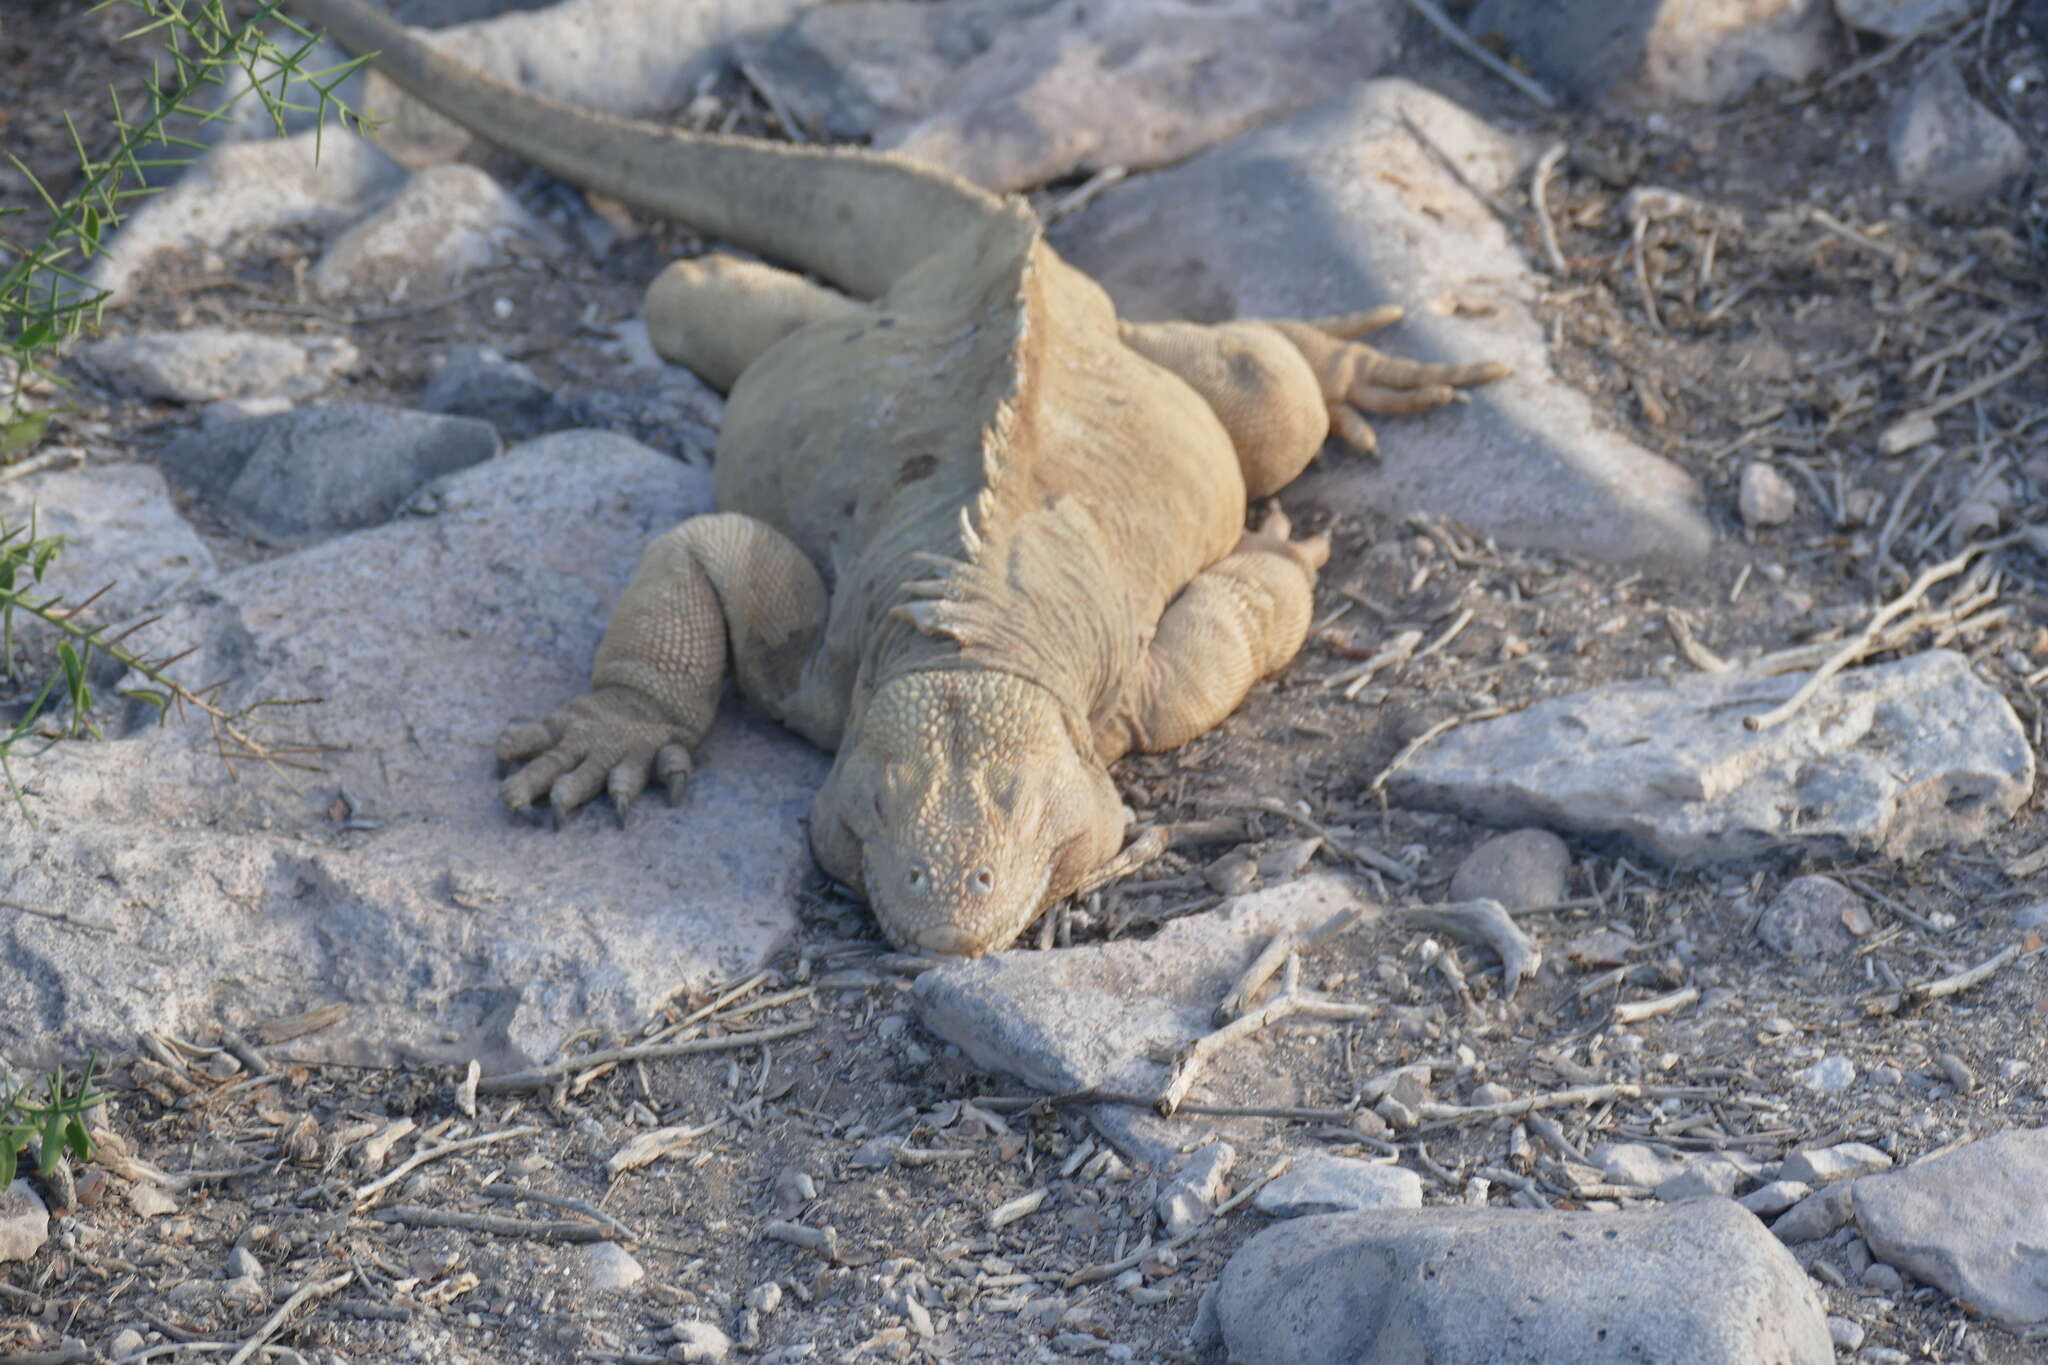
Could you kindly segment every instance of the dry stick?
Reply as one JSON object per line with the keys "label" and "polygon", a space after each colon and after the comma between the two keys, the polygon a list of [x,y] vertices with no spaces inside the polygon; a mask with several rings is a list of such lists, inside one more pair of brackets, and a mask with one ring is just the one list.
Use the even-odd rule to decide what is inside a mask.
{"label": "dry stick", "polygon": [[1648,273],[1645,244],[1649,215],[1639,212],[1634,219],[1631,231],[1631,251],[1633,262],[1633,271],[1646,315],[1656,332],[1665,333],[1665,328]]}
{"label": "dry stick", "polygon": [[1171,1117],[1181,1106],[1189,1090],[1217,1052],[1267,1026],[1296,1015],[1333,1020],[1355,1020],[1375,1017],[1378,1007],[1325,1000],[1303,994],[1299,987],[1300,961],[1298,952],[1290,952],[1286,959],[1286,973],[1279,994],[1260,1009],[1244,1015],[1187,1045],[1153,1106],[1162,1117]]}
{"label": "dry stick", "polygon": [[584,1200],[544,1192],[502,1182],[482,1186],[482,1192],[493,1197],[515,1201],[532,1201],[578,1214],[611,1228],[622,1241],[637,1242],[640,1235],[629,1225]]}
{"label": "dry stick", "polygon": [[641,1045],[595,1052],[553,1063],[537,1069],[484,1078],[477,1089],[480,1095],[544,1089],[565,1075],[601,1064],[638,1060],[665,1060],[679,1057],[737,1049],[806,1032],[815,1027],[818,1020],[812,1019],[710,1039],[699,1039],[676,1043]]}
{"label": "dry stick", "polygon": [[[664,1042],[723,1009],[728,1005],[750,993],[773,976],[773,972],[764,970],[720,994],[711,1002],[672,1024],[659,1029],[643,1040],[641,1047]],[[571,1085],[571,1094],[581,1095],[589,1085],[616,1068],[617,1061],[594,1065],[577,1076]]]}
{"label": "dry stick", "polygon": [[351,1197],[359,1212],[367,1201],[423,1164],[454,1153],[516,1138],[535,1136],[542,1130],[536,1125],[526,1125],[459,1140],[416,1152],[389,1173],[357,1189]]}
{"label": "dry stick", "polygon": [[1679,650],[1694,667],[1705,673],[1727,673],[1734,667],[1703,645],[1693,634],[1689,623],[1681,612],[1674,608],[1667,608],[1664,613],[1665,622]]}
{"label": "dry stick", "polygon": [[383,1221],[400,1223],[410,1227],[453,1229],[547,1242],[584,1243],[610,1240],[619,1234],[604,1225],[580,1220],[529,1220],[510,1216],[437,1209],[414,1205],[396,1205],[377,1209],[373,1216]]}
{"label": "dry stick", "polygon": [[1755,733],[1779,725],[1799,711],[1835,674],[1864,656],[1885,626],[1914,606],[1936,584],[1965,570],[1977,555],[2011,542],[2018,533],[1974,544],[1952,558],[1925,569],[1904,593],[1876,613],[1862,631],[1823,662],[1791,696],[1771,711],[1743,717],[1743,725]]}
{"label": "dry stick", "polygon": [[1543,243],[1554,274],[1561,279],[1569,275],[1568,265],[1562,253],[1555,225],[1546,203],[1546,194],[1548,183],[1557,166],[1568,153],[1568,144],[1560,141],[1551,145],[1537,162],[1533,173],[1530,193],[1532,204],[1537,215]]}
{"label": "dry stick", "polygon": [[[1632,1083],[1610,1083],[1577,1087],[1490,1104],[1459,1105],[1425,1102],[1420,1107],[1418,1115],[1426,1121],[1418,1126],[1416,1132],[1428,1132],[1477,1120],[1521,1116],[1541,1109],[1598,1104],[1613,1100],[1641,1098],[1647,1087]],[[1715,1091],[1703,1091],[1707,1095],[1719,1094]]]}
{"label": "dry stick", "polygon": [[1512,997],[1524,977],[1541,968],[1542,952],[1532,937],[1518,927],[1505,909],[1496,901],[1483,899],[1442,905],[1410,907],[1398,911],[1403,924],[1444,933],[1492,950],[1503,965],[1503,997]]}
{"label": "dry stick", "polygon": [[2032,342],[2017,360],[1935,402],[1907,414],[1901,421],[1936,418],[1998,387],[2035,364],[2044,355],[2044,349],[2039,342]]}
{"label": "dry stick", "polygon": [[1558,108],[1558,101],[1546,88],[1481,46],[1445,15],[1440,8],[1429,0],[1407,0],[1410,8],[1427,21],[1453,46],[1509,83],[1546,110]]}
{"label": "dry stick", "polygon": [[1613,1021],[1618,1024],[1632,1024],[1664,1015],[1693,1004],[1701,997],[1697,986],[1689,986],[1682,989],[1643,1001],[1617,1003],[1613,1009]]}
{"label": "dry stick", "polygon": [[1916,1002],[1926,1002],[1957,993],[1985,981],[2020,955],[2022,945],[2014,944],[1981,964],[1946,977],[1914,985],[1909,988],[1909,997]]}
{"label": "dry stick", "polygon": [[1138,870],[1166,852],[1171,843],[1171,833],[1163,827],[1155,826],[1144,830],[1116,855],[1088,876],[1071,894],[1071,898],[1083,897]]}
{"label": "dry stick", "polygon": [[1212,1021],[1219,1025],[1226,1024],[1245,1012],[1250,1002],[1295,951],[1295,938],[1292,930],[1284,928],[1274,934],[1265,947],[1239,977],[1217,1006]]}
{"label": "dry stick", "polygon": [[315,1298],[325,1297],[337,1292],[355,1279],[355,1272],[351,1270],[329,1280],[305,1285],[291,1295],[228,1360],[227,1365],[243,1365],[262,1348],[265,1343],[280,1330],[289,1316],[305,1303]]}
{"label": "dry stick", "polygon": [[1314,834],[1333,850],[1351,862],[1372,868],[1402,883],[1414,882],[1418,874],[1405,864],[1366,845],[1341,838],[1325,826],[1276,800],[1268,799],[1250,802],[1232,803],[1236,809],[1256,810],[1282,818]]}

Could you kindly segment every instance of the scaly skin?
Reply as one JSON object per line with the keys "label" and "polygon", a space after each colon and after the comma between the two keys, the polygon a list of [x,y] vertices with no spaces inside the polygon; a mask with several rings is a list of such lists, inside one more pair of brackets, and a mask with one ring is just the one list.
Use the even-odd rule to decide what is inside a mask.
{"label": "scaly skin", "polygon": [[1295,539],[1277,511],[1246,533],[1247,503],[1291,482],[1332,433],[1371,450],[1369,415],[1420,412],[1507,371],[1497,364],[1425,365],[1383,355],[1355,338],[1398,317],[1390,308],[1317,322],[1121,323],[1101,288],[1051,252],[1027,208],[895,156],[687,135],[532,99],[451,64],[356,0],[300,0],[293,8],[455,121],[567,179],[813,272],[837,289],[758,263],[713,257],[675,263],[650,287],[645,312],[656,349],[730,392],[715,468],[719,514],[688,520],[652,545],[605,634],[589,694],[543,720],[513,722],[499,739],[506,802],[517,810],[546,799],[561,814],[605,792],[622,810],[654,779],[679,792],[731,666],[752,703],[837,756],[812,812],[811,843],[823,869],[865,896],[891,940],[907,948],[964,956],[1000,949],[1117,855],[1124,821],[1107,765],[1132,748],[1163,751],[1208,730],[1301,647],[1325,543]]}

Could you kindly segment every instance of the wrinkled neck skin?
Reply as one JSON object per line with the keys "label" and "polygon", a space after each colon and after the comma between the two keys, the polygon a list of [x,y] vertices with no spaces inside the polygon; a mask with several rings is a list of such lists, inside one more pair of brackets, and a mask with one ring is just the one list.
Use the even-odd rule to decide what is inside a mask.
{"label": "wrinkled neck skin", "polygon": [[972,667],[904,672],[881,684],[846,739],[814,807],[811,836],[817,859],[829,874],[865,895],[889,939],[906,950],[975,957],[1007,946],[1042,912],[1118,851],[1123,825],[1120,801],[1081,718],[1049,689],[1014,674]]}

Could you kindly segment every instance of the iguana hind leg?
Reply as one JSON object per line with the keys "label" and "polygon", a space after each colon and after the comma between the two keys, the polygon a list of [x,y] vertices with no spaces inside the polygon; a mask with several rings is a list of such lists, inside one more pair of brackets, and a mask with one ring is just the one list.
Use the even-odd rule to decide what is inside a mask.
{"label": "iguana hind leg", "polygon": [[728,392],[743,371],[765,350],[791,333],[810,324],[848,315],[864,305],[795,273],[729,255],[714,254],[672,262],[650,285],[642,305],[650,343],[658,354],[691,370],[721,392]]}
{"label": "iguana hind leg", "polygon": [[559,816],[605,791],[622,813],[653,776],[678,796],[690,770],[690,751],[704,736],[718,707],[729,642],[740,687],[761,708],[827,749],[836,745],[843,718],[841,705],[807,668],[825,624],[827,596],[816,570],[787,538],[764,523],[736,514],[713,514],[689,519],[653,542],[622,598],[596,655],[592,691],[544,720],[513,720],[501,734],[496,751],[501,761],[523,765],[503,782],[503,799],[518,810],[546,797]]}
{"label": "iguana hind leg", "polygon": [[1283,666],[1299,651],[1309,626],[1316,573],[1328,559],[1329,546],[1322,536],[1293,541],[1289,521],[1277,508],[1225,558],[1196,577],[1169,605],[1150,644],[1130,702],[1098,738],[1099,751],[1110,760],[1132,747],[1148,752],[1168,751],[1211,729],[1235,709],[1256,681]]}
{"label": "iguana hind leg", "polygon": [[1233,439],[1251,499],[1268,496],[1290,483],[1315,456],[1331,430],[1362,450],[1375,450],[1377,441],[1364,415],[1414,414],[1451,401],[1458,387],[1503,377],[1508,368],[1493,362],[1457,365],[1424,364],[1390,356],[1355,341],[1356,336],[1399,319],[1401,309],[1390,307],[1309,322],[1249,320],[1210,325],[1179,322],[1121,324],[1123,339],[1135,350],[1179,375],[1205,399]]}

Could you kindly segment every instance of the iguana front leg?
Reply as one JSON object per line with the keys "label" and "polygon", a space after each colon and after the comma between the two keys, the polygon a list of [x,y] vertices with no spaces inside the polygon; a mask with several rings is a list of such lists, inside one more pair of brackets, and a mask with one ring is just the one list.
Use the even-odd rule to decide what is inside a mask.
{"label": "iguana front leg", "polygon": [[787,538],[764,523],[736,514],[712,514],[688,520],[653,542],[622,598],[596,655],[592,692],[542,720],[516,719],[501,733],[496,750],[502,762],[523,764],[501,786],[506,805],[521,811],[546,796],[559,817],[605,790],[622,813],[653,777],[678,797],[691,769],[690,751],[705,735],[718,705],[729,639],[741,689],[761,708],[827,749],[836,745],[844,706],[806,673],[825,623],[827,596],[816,570]]}
{"label": "iguana front leg", "polygon": [[1311,618],[1314,578],[1328,557],[1329,545],[1321,535],[1294,541],[1287,517],[1277,508],[1226,557],[1197,576],[1166,608],[1125,705],[1097,737],[1099,754],[1110,761],[1132,747],[1150,753],[1173,749],[1208,731],[1236,709],[1255,682],[1287,664],[1301,648]]}

